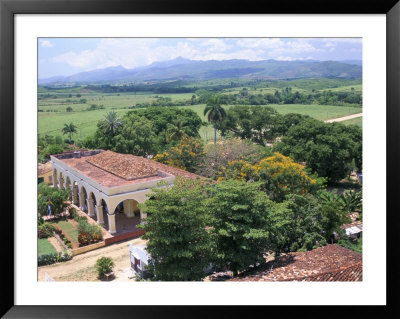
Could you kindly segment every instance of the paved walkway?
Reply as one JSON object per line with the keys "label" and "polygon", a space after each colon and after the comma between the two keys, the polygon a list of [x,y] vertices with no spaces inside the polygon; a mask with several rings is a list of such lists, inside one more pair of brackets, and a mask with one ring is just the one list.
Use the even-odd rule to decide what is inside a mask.
{"label": "paved walkway", "polygon": [[325,120],[324,122],[326,123],[339,122],[348,120],[360,117],[362,117],[363,113],[359,113],[355,114],[343,117],[333,119]]}

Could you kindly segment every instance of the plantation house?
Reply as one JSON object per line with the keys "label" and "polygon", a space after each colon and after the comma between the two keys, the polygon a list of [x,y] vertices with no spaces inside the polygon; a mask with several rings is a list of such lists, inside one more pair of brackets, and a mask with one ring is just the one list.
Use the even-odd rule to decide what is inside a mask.
{"label": "plantation house", "polygon": [[136,230],[136,225],[141,222],[147,216],[138,207],[138,203],[142,203],[148,199],[147,194],[151,193],[151,188],[158,187],[159,182],[164,181],[167,186],[173,184],[176,176],[181,176],[186,178],[195,179],[199,177],[198,175],[141,157],[125,154],[121,154],[110,151],[96,150],[91,151],[80,150],[63,153],[51,156],[53,187],[70,189],[72,193],[72,202],[79,207],[100,224],[104,224],[108,231],[112,234]]}

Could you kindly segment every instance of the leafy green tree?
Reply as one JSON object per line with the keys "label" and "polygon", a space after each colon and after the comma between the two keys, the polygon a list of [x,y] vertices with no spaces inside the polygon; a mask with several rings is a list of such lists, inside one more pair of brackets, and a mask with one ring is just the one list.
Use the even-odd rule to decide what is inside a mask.
{"label": "leafy green tree", "polygon": [[216,144],[216,139],[217,123],[219,123],[223,121],[226,116],[226,112],[224,108],[222,107],[221,106],[221,96],[219,95],[215,95],[210,97],[204,110],[204,116],[207,116],[208,121],[213,123],[214,127],[214,144]]}
{"label": "leafy green tree", "polygon": [[268,218],[268,222],[271,226],[270,231],[270,247],[276,254],[280,254],[281,252],[310,250],[327,244],[322,226],[319,220],[321,219],[318,201],[314,197],[309,195],[303,196],[291,194],[286,196],[286,200],[281,203],[274,203]]}
{"label": "leafy green tree", "polygon": [[99,122],[99,126],[103,131],[105,133],[110,133],[112,137],[113,136],[117,133],[118,129],[121,128],[123,124],[121,120],[115,111],[109,111],[105,116],[103,120]]}
{"label": "leafy green tree", "polygon": [[355,212],[362,213],[362,191],[357,192],[355,191],[347,191],[345,192],[339,196],[339,201],[341,208],[342,211],[348,214]]}
{"label": "leafy green tree", "polygon": [[205,194],[203,187],[199,181],[195,181],[178,178],[172,188],[154,189],[154,200],[149,200],[142,204],[142,209],[147,215],[146,222],[138,227],[143,228],[146,232],[143,238],[148,240],[147,249],[151,257],[149,262],[148,271],[155,275],[155,280],[168,281],[187,281],[202,280],[205,276],[204,270],[210,265],[210,255],[212,248],[208,231],[206,227],[209,220],[204,204]]}
{"label": "leafy green tree", "polygon": [[154,154],[155,150],[156,150],[154,145],[156,137],[154,132],[154,128],[151,122],[144,117],[140,117],[134,114],[130,114],[123,118],[123,124],[121,129],[119,129],[118,134],[113,137],[112,144],[112,150],[113,150],[119,153],[130,154],[141,156],[149,155],[150,154]]}
{"label": "leafy green tree", "polygon": [[185,126],[182,120],[177,120],[179,121],[175,121],[173,124],[169,124],[167,130],[166,129],[167,137],[167,141],[168,143],[172,141],[178,141],[182,139],[183,137],[187,135],[187,133],[186,133],[189,128],[188,126]]}
{"label": "leafy green tree", "polygon": [[46,147],[43,153],[46,158],[50,157],[49,156],[49,155],[58,154],[62,153],[64,150],[65,149],[61,146],[56,144],[51,144]]}
{"label": "leafy green tree", "polygon": [[63,135],[69,134],[69,141],[71,144],[72,140],[72,135],[77,133],[77,126],[75,125],[72,122],[68,124],[65,123],[63,129],[62,128]]}
{"label": "leafy green tree", "polygon": [[274,150],[291,157],[298,162],[306,162],[306,166],[322,177],[326,177],[330,183],[338,181],[346,176],[348,172],[348,163],[355,159],[358,167],[362,165],[361,161],[362,155],[362,142],[361,129],[355,126],[349,127],[339,123],[324,123],[310,118],[304,120],[290,128],[280,142],[274,145]]}
{"label": "leafy green tree", "polygon": [[48,214],[48,200],[50,200],[50,204],[52,213],[52,215],[57,215],[63,212],[69,204],[66,201],[70,199],[68,190],[64,189],[59,189],[51,187],[41,182],[38,186],[38,203],[37,201],[38,209],[38,213],[43,216]]}
{"label": "leafy green tree", "polygon": [[225,120],[220,123],[218,128],[220,129],[222,135],[224,136],[229,132],[233,132],[235,136],[244,139],[251,139],[252,141],[262,145],[267,141],[272,140],[275,136],[275,126],[277,121],[280,116],[276,110],[270,107],[237,105],[230,108],[227,112]]}
{"label": "leafy green tree", "polygon": [[264,254],[268,249],[268,226],[267,222],[268,208],[270,202],[266,194],[259,190],[260,185],[257,183],[248,183],[241,181],[227,180],[219,183],[213,186],[210,192],[210,197],[207,202],[207,208],[213,216],[211,230],[216,249],[214,258],[217,265],[231,270],[235,275],[240,271],[248,269],[250,265],[254,265],[265,262]]}
{"label": "leafy green tree", "polygon": [[200,139],[199,130],[203,123],[203,122],[196,112],[190,109],[174,107],[147,107],[149,108],[136,110],[128,112],[125,116],[128,116],[132,113],[145,118],[151,122],[153,126],[153,131],[156,136],[155,145],[154,145],[158,153],[163,152],[168,147],[167,136],[167,130],[172,123],[181,121],[185,132],[188,136]]}

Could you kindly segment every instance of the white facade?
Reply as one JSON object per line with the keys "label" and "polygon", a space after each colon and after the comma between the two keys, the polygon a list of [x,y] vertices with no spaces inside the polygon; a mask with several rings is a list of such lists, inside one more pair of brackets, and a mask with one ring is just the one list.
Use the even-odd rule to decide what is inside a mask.
{"label": "white facade", "polygon": [[136,264],[139,271],[143,272],[148,264],[148,260],[150,259],[150,256],[146,249],[146,245],[133,246],[130,242],[129,246],[130,248],[130,254],[131,266],[132,270],[136,271],[135,268],[135,264]]}
{"label": "white facade", "polygon": [[[61,160],[54,156],[51,156],[53,182],[53,186],[59,188],[69,188],[72,193],[72,200],[74,204],[78,206],[83,210],[87,211],[89,216],[97,215],[97,222],[100,224],[104,223],[103,216],[103,210],[107,213],[109,229],[110,233],[116,233],[115,214],[115,210],[120,203],[123,202],[125,211],[128,217],[133,217],[135,208],[137,210],[137,204],[145,202],[148,198],[146,195],[152,192],[151,188],[157,187],[157,184],[161,181],[165,181],[168,185],[172,185],[176,177],[168,174],[162,174],[159,179],[138,183],[134,183],[127,185],[111,187],[106,187],[71,167]],[[146,215],[140,211],[140,219],[146,218]],[[107,205],[103,208],[102,200]]]}

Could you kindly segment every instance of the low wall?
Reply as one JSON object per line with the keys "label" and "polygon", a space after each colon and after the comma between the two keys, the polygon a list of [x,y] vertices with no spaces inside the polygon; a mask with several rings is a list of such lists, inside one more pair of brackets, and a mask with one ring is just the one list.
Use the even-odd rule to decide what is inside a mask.
{"label": "low wall", "polygon": [[106,245],[105,241],[100,241],[100,242],[93,244],[81,247],[74,249],[71,250],[71,251],[74,257],[75,256],[86,252],[97,249]]}
{"label": "low wall", "polygon": [[144,235],[145,231],[143,230],[138,230],[136,231],[123,234],[108,238],[104,239],[105,243],[105,245],[109,245],[123,240],[128,239],[135,238]]}

